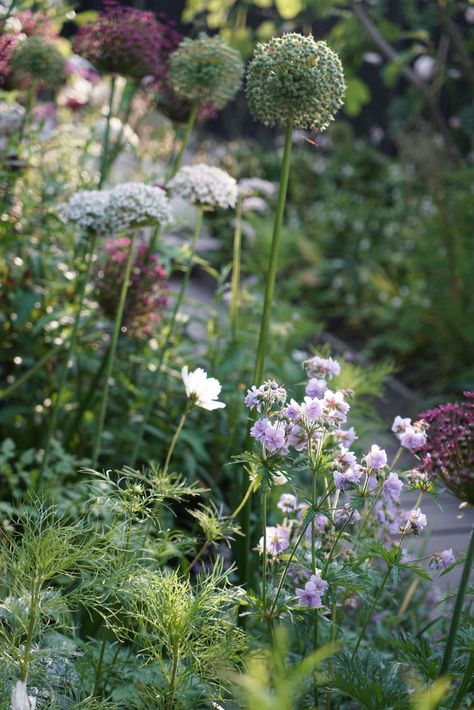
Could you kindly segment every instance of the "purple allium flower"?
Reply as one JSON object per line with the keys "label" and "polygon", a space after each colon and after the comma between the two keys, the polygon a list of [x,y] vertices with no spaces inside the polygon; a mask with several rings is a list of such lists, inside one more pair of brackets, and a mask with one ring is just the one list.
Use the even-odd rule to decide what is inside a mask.
{"label": "purple allium flower", "polygon": [[376,469],[377,470],[382,469],[387,463],[387,455],[385,450],[381,449],[377,444],[373,444],[370,449],[369,453],[365,456],[365,460],[367,467]]}
{"label": "purple allium flower", "polygon": [[355,431],[354,427],[351,427],[347,430],[339,429],[335,430],[333,434],[335,441],[340,442],[343,446],[348,447],[358,438]]}
{"label": "purple allium flower", "polygon": [[286,440],[286,433],[284,424],[280,422],[273,424],[269,422],[266,427],[265,432],[260,442],[271,452],[276,452],[285,448],[287,443]]}
{"label": "purple allium flower", "polygon": [[269,419],[263,418],[256,421],[252,427],[250,431],[251,436],[260,442],[262,441],[267,429],[269,423]]}
{"label": "purple allium flower", "polygon": [[287,513],[295,512],[298,508],[298,504],[296,496],[292,494],[287,493],[283,493],[280,497],[279,502],[278,500],[277,506],[282,512]]}
{"label": "purple allium flower", "polygon": [[340,366],[337,361],[330,357],[326,358],[318,356],[315,356],[303,362],[303,366],[310,378],[331,378],[338,375],[340,372]]}
{"label": "purple allium flower", "polygon": [[[279,525],[275,527],[266,527],[266,540],[267,554],[274,556],[277,556],[289,547],[289,533],[288,529]],[[259,541],[259,550],[263,553],[264,540],[262,535]]]}
{"label": "purple allium flower", "polygon": [[399,498],[401,491],[403,487],[403,483],[395,472],[390,472],[388,476],[382,485],[382,492],[385,498],[395,500]]}
{"label": "purple allium flower", "polygon": [[327,384],[325,380],[312,377],[309,381],[306,387],[305,392],[309,397],[322,398],[327,388]]}
{"label": "purple allium flower", "polygon": [[362,475],[362,473],[358,467],[353,468],[349,467],[344,472],[338,471],[334,471],[333,474],[334,484],[336,488],[342,491],[346,491],[346,490],[359,482]]}
{"label": "purple allium flower", "polygon": [[158,80],[167,76],[170,55],[179,45],[181,37],[171,25],[169,20],[161,22],[155,13],[124,6],[112,0],[104,0],[104,8],[96,21],[80,28],[73,42],[74,52],[88,59],[99,71],[140,79],[146,76],[151,76]]}
{"label": "purple allium flower", "polygon": [[446,569],[446,568],[455,563],[455,557],[451,548],[441,551],[443,552],[434,553],[430,556],[429,567],[433,569],[440,570]]}
{"label": "purple allium flower", "polygon": [[[123,327],[127,329],[127,333],[136,337],[150,334],[155,326],[160,323],[162,314],[168,303],[168,291],[165,281],[166,271],[156,256],[148,254],[148,245],[142,244],[136,248],[133,260],[129,286],[124,308]],[[108,239],[95,267],[93,278],[96,290],[97,299],[104,313],[110,318],[114,318],[116,312],[119,294],[124,275],[124,268],[130,242],[129,238]]]}
{"label": "purple allium flower", "polygon": [[427,439],[419,453],[423,456],[423,466],[426,473],[440,478],[453,494],[461,500],[474,505],[474,392],[465,392],[465,399],[457,403],[446,403],[425,412],[421,416],[428,426]]}
{"label": "purple allium flower", "polygon": [[420,429],[416,429],[415,427],[408,427],[404,432],[400,434],[399,439],[401,446],[408,449],[412,451],[418,451],[426,442],[427,437],[426,432]]}

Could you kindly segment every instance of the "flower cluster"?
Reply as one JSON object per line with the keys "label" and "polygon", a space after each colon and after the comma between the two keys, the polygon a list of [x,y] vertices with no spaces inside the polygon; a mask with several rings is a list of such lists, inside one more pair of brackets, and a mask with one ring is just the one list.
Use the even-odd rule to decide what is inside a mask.
{"label": "flower cluster", "polygon": [[298,128],[322,131],[326,129],[343,103],[343,99],[346,88],[341,63],[337,55],[322,41],[316,42],[312,36],[305,36],[295,33],[290,33],[277,37],[264,44],[258,44],[248,70],[247,95],[250,109],[255,119],[269,125],[281,124],[286,125],[291,121],[294,128]]}
{"label": "flower cluster", "polygon": [[21,128],[25,114],[25,108],[16,102],[11,103],[2,101],[0,103],[0,135],[9,135],[16,132]]}
{"label": "flower cluster", "polygon": [[453,553],[452,548],[430,554],[429,567],[437,570],[443,570],[455,563],[455,557]]}
{"label": "flower cluster", "polygon": [[209,37],[201,33],[197,39],[186,38],[181,43],[176,51],[171,55],[169,74],[170,82],[176,92],[198,104],[213,104],[216,108],[221,109],[234,98],[241,85],[243,73],[243,63],[238,51],[232,48],[219,36]]}
{"label": "flower cluster", "polygon": [[392,427],[392,431],[397,437],[402,447],[414,452],[419,451],[426,442],[427,436],[426,432],[427,424],[423,419],[413,423],[410,418],[404,418],[397,416],[394,420]]}
{"label": "flower cluster", "polygon": [[96,22],[81,27],[74,40],[73,47],[75,52],[89,60],[98,70],[140,80],[147,75],[159,80],[167,74],[169,54],[177,47],[179,35],[168,21],[159,21],[155,13],[124,6],[112,0],[105,0],[103,11]]}
{"label": "flower cluster", "polygon": [[[10,16],[3,25],[0,40],[0,86],[9,82],[9,77],[12,71],[11,60],[14,51],[26,38],[35,37],[41,38],[49,43],[57,39],[58,37],[57,31],[49,16],[41,12],[34,12],[30,10],[24,10]],[[14,85],[8,88],[16,88]]]}
{"label": "flower cluster", "polygon": [[423,469],[428,475],[438,477],[458,499],[474,505],[474,392],[466,392],[464,400],[456,403],[445,403],[423,413],[421,417],[428,427],[425,441],[419,452],[423,459]]}
{"label": "flower cluster", "polygon": [[227,173],[219,168],[200,163],[192,166],[186,166],[180,169],[173,179],[169,182],[169,187],[179,195],[192,203],[209,209],[220,208],[225,209],[235,207],[237,199],[237,181]]}
{"label": "flower cluster", "polygon": [[159,223],[164,224],[171,222],[172,218],[171,210],[165,191],[158,187],[146,185],[141,182],[119,184],[112,188],[100,191],[94,190],[87,191],[81,190],[76,193],[65,203],[57,209],[64,220],[74,223],[81,231],[112,235],[138,227]]}
{"label": "flower cluster", "polygon": [[[167,290],[165,285],[166,271],[154,254],[150,254],[146,244],[139,244],[133,259],[129,285],[126,298],[123,320],[123,326],[129,334],[139,337],[150,334],[153,327],[160,322],[162,313],[168,302]],[[95,268],[93,278],[98,301],[105,314],[112,319],[116,314],[118,299],[124,276],[124,267],[130,243],[130,238],[107,239],[102,253]]]}
{"label": "flower cluster", "polygon": [[10,82],[17,88],[28,88],[35,84],[53,91],[66,82],[65,63],[64,58],[54,45],[37,36],[32,36],[18,43],[12,53],[10,60],[11,75]]}

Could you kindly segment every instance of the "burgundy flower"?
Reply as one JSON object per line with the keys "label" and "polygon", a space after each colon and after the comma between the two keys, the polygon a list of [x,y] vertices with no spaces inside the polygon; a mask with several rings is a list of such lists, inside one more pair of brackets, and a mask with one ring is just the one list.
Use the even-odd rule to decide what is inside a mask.
{"label": "burgundy flower", "polygon": [[[156,256],[148,254],[148,248],[146,244],[140,244],[136,250],[132,266],[130,282],[125,304],[123,324],[129,334],[137,337],[150,334],[154,326],[160,322],[163,311],[168,304],[167,287],[165,283],[166,271]],[[111,238],[106,241],[103,253],[95,269],[94,276],[97,298],[104,313],[111,318],[115,317],[120,292],[123,281],[125,267],[130,239],[126,238]]]}
{"label": "burgundy flower", "polygon": [[100,14],[98,20],[80,28],[73,42],[74,52],[86,58],[100,71],[118,74],[135,79],[141,79],[146,76],[152,76],[158,80],[166,75],[169,55],[179,43],[179,35],[172,26],[169,20],[160,20],[155,13],[119,5],[115,0],[105,0],[104,9]]}
{"label": "burgundy flower", "polygon": [[464,400],[460,402],[442,404],[421,414],[421,418],[427,422],[428,426],[426,443],[419,452],[422,457],[424,470],[428,473],[441,479],[452,493],[461,500],[474,505],[474,392],[466,392]]}

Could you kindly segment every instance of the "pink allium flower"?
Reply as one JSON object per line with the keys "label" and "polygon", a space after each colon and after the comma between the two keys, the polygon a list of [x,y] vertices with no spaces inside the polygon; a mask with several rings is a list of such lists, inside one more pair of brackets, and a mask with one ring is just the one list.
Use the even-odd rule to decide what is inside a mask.
{"label": "pink allium flower", "polygon": [[179,44],[180,36],[171,25],[169,21],[160,21],[155,13],[122,6],[113,0],[105,0],[104,7],[97,21],[80,28],[73,42],[74,52],[89,60],[98,70],[141,80],[144,76],[151,76],[158,81],[167,75],[169,56]]}
{"label": "pink allium flower", "polygon": [[464,401],[456,403],[446,403],[425,412],[421,416],[428,426],[427,433],[427,440],[419,452],[423,457],[423,466],[426,473],[440,478],[453,494],[461,500],[474,505],[474,392],[466,392]]}

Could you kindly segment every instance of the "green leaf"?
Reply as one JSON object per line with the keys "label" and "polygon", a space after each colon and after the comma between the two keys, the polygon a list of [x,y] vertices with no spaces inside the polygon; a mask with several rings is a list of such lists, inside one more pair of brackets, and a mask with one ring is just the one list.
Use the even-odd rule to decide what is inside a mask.
{"label": "green leaf", "polygon": [[282,18],[288,20],[292,19],[298,15],[303,10],[305,6],[305,2],[302,0],[275,0],[275,4],[277,9],[279,13]]}
{"label": "green leaf", "polygon": [[357,77],[350,77],[347,81],[347,88],[344,107],[346,114],[351,117],[357,116],[360,112],[365,104],[369,102],[371,98],[371,94],[369,88],[362,80]]}

